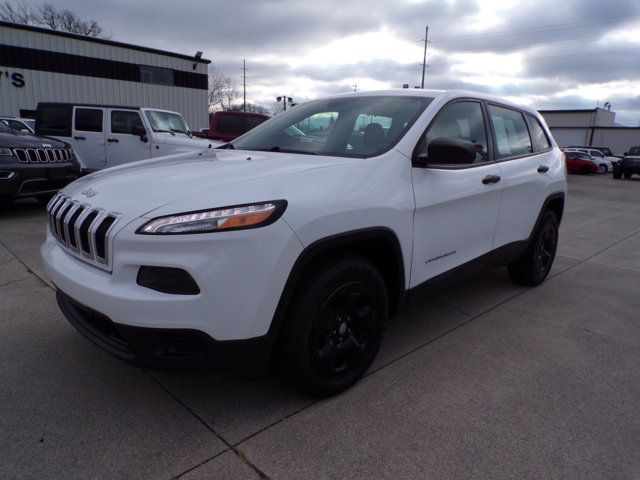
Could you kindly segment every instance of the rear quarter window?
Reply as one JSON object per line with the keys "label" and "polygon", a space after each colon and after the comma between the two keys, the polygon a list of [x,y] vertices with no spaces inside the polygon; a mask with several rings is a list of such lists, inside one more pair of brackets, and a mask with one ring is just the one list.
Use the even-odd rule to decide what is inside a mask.
{"label": "rear quarter window", "polygon": [[537,151],[545,151],[551,148],[551,143],[547,135],[539,121],[534,117],[527,114],[526,118],[529,125],[531,136]]}

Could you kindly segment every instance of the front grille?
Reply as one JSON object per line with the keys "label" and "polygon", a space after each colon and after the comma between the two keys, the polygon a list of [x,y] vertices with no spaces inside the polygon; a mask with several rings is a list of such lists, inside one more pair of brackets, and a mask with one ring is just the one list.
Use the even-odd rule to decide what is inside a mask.
{"label": "front grille", "polygon": [[71,149],[49,148],[36,148],[38,149],[28,148],[25,149],[17,148],[13,150],[14,155],[17,157],[19,162],[24,163],[45,163],[66,162],[70,161],[72,157],[72,153]]}
{"label": "front grille", "polygon": [[119,217],[119,214],[109,213],[99,208],[93,208],[89,205],[80,203],[62,194],[58,194],[49,203],[47,207],[49,228],[53,236],[58,240],[59,244],[78,257],[89,262],[109,271],[111,264],[109,248],[110,234]]}

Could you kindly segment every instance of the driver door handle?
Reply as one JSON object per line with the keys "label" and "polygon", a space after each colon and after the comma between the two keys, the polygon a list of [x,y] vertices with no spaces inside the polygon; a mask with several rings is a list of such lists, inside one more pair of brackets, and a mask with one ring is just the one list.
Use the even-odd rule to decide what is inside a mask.
{"label": "driver door handle", "polygon": [[85,140],[87,139],[83,136],[74,136],[73,138],[76,140]]}
{"label": "driver door handle", "polygon": [[114,142],[116,143],[119,142],[119,139],[115,138],[108,138],[107,141],[111,143]]}
{"label": "driver door handle", "polygon": [[540,173],[544,173],[548,172],[549,168],[549,167],[545,165],[541,165],[537,168],[537,172]]}
{"label": "driver door handle", "polygon": [[497,175],[488,175],[482,179],[482,183],[486,185],[499,182],[501,179],[501,177]]}

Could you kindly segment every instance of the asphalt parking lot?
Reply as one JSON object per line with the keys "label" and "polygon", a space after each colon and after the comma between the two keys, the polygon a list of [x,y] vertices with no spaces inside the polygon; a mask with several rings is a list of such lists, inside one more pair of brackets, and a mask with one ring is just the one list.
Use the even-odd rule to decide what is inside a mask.
{"label": "asphalt parking lot", "polygon": [[221,375],[149,372],[126,365],[90,344],[69,325],[57,308],[53,289],[42,270],[38,250],[45,233],[44,207],[27,200],[0,209],[0,408],[0,478],[184,478],[259,479],[372,478],[407,479],[511,478],[640,479],[640,176],[617,182],[606,176],[569,176],[570,194],[563,221],[558,255],[550,278],[540,287],[529,289],[515,286],[503,268],[435,295],[399,315],[390,325],[380,354],[367,376],[352,389],[336,397],[320,401],[301,394],[270,372],[250,383]]}

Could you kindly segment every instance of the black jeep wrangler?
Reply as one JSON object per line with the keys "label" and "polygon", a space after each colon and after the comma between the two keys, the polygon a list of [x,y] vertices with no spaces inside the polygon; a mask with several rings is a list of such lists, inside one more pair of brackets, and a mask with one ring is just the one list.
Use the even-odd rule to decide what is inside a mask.
{"label": "black jeep wrangler", "polygon": [[7,202],[20,198],[33,197],[45,203],[60,189],[80,176],[80,167],[74,153],[69,144],[51,138],[37,136],[11,129],[6,123],[0,121],[0,202]]}
{"label": "black jeep wrangler", "polygon": [[614,179],[626,178],[630,178],[632,174],[640,174],[640,146],[634,146],[627,152],[622,160],[613,165],[613,171],[612,175]]}

